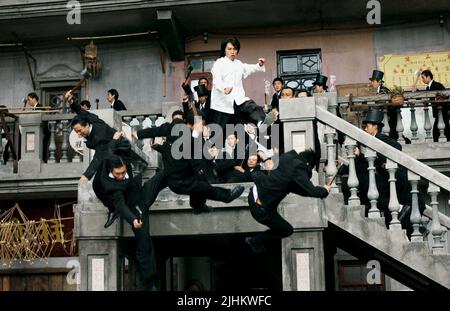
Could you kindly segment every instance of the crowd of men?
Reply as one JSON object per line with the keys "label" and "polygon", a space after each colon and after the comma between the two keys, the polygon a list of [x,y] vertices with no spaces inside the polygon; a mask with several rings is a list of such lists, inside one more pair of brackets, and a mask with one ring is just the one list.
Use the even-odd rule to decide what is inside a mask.
{"label": "crowd of men", "polygon": [[[132,176],[130,141],[90,111],[90,102],[85,100],[79,103],[73,99],[74,95],[70,90],[65,96],[76,116],[71,123],[73,130],[86,139],[86,147],[95,150],[95,155],[80,179],[82,185],[93,178],[93,188],[97,196],[109,210],[105,228],[110,227],[118,217],[123,218],[132,228],[137,240],[136,256],[144,290],[153,288],[157,275],[153,246],[149,233],[149,211],[159,192],[166,188],[178,194],[189,195],[194,215],[213,211],[207,204],[207,199],[228,203],[240,197],[244,190],[241,182],[254,182],[248,196],[251,217],[268,227],[267,231],[246,238],[245,241],[254,252],[263,253],[268,241],[289,236],[293,231],[292,226],[277,211],[277,207],[288,193],[320,198],[325,198],[331,190],[330,185],[316,186],[311,181],[312,171],[318,167],[321,152],[316,123],[316,151],[308,150],[297,152],[293,150],[284,152],[284,147],[274,133],[282,136],[283,125],[278,118],[280,99],[312,96],[312,93],[325,93],[328,89],[326,76],[318,75],[311,88],[295,90],[284,83],[283,79],[278,77],[273,80],[274,93],[268,111],[246,96],[242,81],[249,75],[265,71],[265,58],[259,58],[256,64],[246,64],[237,59],[240,48],[240,41],[235,37],[222,40],[221,56],[212,67],[212,84],[206,77],[200,78],[193,91],[186,82],[182,86],[185,92],[180,109],[172,113],[172,121],[158,126],[132,132],[131,142],[142,139],[162,137],[164,142],[151,147],[162,154],[163,168],[141,186],[139,176]],[[383,112],[370,109],[362,127],[367,133],[401,151],[395,127],[398,107],[391,107],[388,112],[391,131],[388,137],[380,132],[383,125]],[[392,217],[388,208],[389,196],[389,176],[385,168],[386,159],[379,154],[376,163],[376,183],[380,193],[378,207],[388,223]],[[409,216],[411,203],[410,188],[404,167],[397,171],[397,188],[401,205],[400,218],[405,228],[410,229]],[[367,194],[369,185],[368,164],[358,145],[354,152],[361,203],[370,206]],[[389,94],[390,90],[383,85],[383,72],[374,69],[370,82],[377,94]],[[107,99],[114,110],[126,110],[116,89],[107,90]],[[433,75],[428,69],[421,73],[428,90],[440,90],[445,88],[433,79]],[[36,93],[29,93],[28,104],[35,110],[42,106]],[[221,183],[239,183],[230,190],[216,185]],[[448,108],[444,108],[444,120],[448,136]],[[342,190],[347,201],[350,193],[344,185]],[[338,173],[344,176],[347,168],[342,165]],[[419,198],[420,212],[424,209],[423,199]]]}

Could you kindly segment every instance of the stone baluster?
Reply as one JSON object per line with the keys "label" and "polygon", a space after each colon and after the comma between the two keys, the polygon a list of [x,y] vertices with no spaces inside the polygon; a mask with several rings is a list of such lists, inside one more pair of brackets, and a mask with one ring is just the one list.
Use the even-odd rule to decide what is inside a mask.
{"label": "stone baluster", "polygon": [[438,116],[438,120],[437,127],[439,131],[440,135],[439,136],[438,142],[447,142],[446,136],[444,134],[445,128],[445,124],[443,118],[442,106],[440,104],[438,107],[437,105]]}
{"label": "stone baluster", "polygon": [[397,109],[396,107],[397,121],[396,130],[398,134],[398,142],[403,143],[405,143],[405,141],[403,137],[404,128],[402,120],[401,111],[400,107],[398,107]]}
{"label": "stone baluster", "polygon": [[377,207],[377,202],[379,197],[379,193],[377,188],[375,176],[375,171],[376,169],[374,163],[377,156],[376,152],[372,149],[366,147],[364,154],[369,164],[368,166],[369,180],[369,186],[367,196],[369,200],[371,206],[367,216],[370,218],[380,218],[381,216],[380,212]]}
{"label": "stone baluster", "polygon": [[[145,116],[139,115],[141,116],[137,116],[136,118],[139,123],[140,124],[135,127],[136,129],[137,130],[141,130],[143,127],[143,122],[145,118]],[[143,140],[138,140],[136,143],[137,147],[142,150],[143,146]]]}
{"label": "stone baluster", "polygon": [[55,141],[56,137],[56,125],[57,127],[56,121],[48,121],[48,124],[50,132],[50,137],[49,152],[49,156],[47,162],[48,163],[56,163],[56,159],[55,155],[56,149],[56,145]]}
{"label": "stone baluster", "polygon": [[335,162],[336,148],[336,144],[334,143],[334,139],[336,135],[336,130],[328,126],[326,126],[325,130],[325,134],[327,143],[326,148],[327,146],[327,159],[328,163],[326,171],[327,180],[327,184],[330,184],[332,189],[331,193],[338,193],[339,191],[335,181],[334,178],[337,172],[337,170]]}
{"label": "stone baluster", "polygon": [[60,163],[65,163],[69,162],[68,151],[68,145],[69,147],[68,140],[68,120],[63,120],[61,121],[62,131],[62,139],[61,152],[61,156]]}
{"label": "stone baluster", "polygon": [[415,107],[414,103],[410,103],[411,121],[410,125],[410,129],[412,134],[411,140],[413,141],[417,141],[418,139],[418,126],[417,124],[415,110],[416,110]]}
{"label": "stone baluster", "polygon": [[429,108],[428,104],[425,104],[424,107],[424,129],[426,134],[425,138],[425,142],[433,142],[432,131],[432,127],[429,114]]}
{"label": "stone baluster", "polygon": [[155,122],[156,122],[158,116],[156,115],[151,115],[148,117],[150,120],[152,125],[150,126],[153,127],[155,126]]}
{"label": "stone baluster", "polygon": [[389,200],[388,207],[392,217],[392,219],[389,225],[389,229],[401,229],[401,225],[398,216],[400,205],[398,201],[396,186],[396,179],[395,174],[398,167],[397,163],[394,162],[387,158],[386,164],[386,168],[389,173],[389,183],[390,187],[389,192]]}
{"label": "stone baluster", "polygon": [[422,234],[418,231],[421,223],[421,215],[419,210],[419,206],[418,195],[419,194],[418,187],[418,183],[420,180],[420,176],[408,170],[408,180],[410,181],[412,189],[411,190],[412,201],[411,206],[411,211],[410,220],[413,227],[413,231],[411,235],[411,242],[419,242],[423,241]]}
{"label": "stone baluster", "polygon": [[382,129],[382,133],[388,136],[389,136],[390,130],[388,114],[388,107],[387,105],[385,109],[383,109],[384,118],[383,116],[383,121],[384,125]]}
{"label": "stone baluster", "polygon": [[442,236],[441,225],[439,220],[438,199],[437,199],[440,189],[437,185],[430,183],[428,188],[428,192],[431,196],[431,200],[430,204],[432,208],[432,215],[431,232],[433,240],[432,251],[433,254],[444,254],[444,247],[441,241],[441,234]]}
{"label": "stone baluster", "polygon": [[351,194],[348,200],[348,205],[355,206],[360,205],[360,200],[357,195],[359,183],[356,173],[355,164],[355,159],[354,150],[356,146],[356,141],[351,138],[347,136],[345,140],[344,144],[347,150],[347,154],[349,163],[349,170],[348,185]]}

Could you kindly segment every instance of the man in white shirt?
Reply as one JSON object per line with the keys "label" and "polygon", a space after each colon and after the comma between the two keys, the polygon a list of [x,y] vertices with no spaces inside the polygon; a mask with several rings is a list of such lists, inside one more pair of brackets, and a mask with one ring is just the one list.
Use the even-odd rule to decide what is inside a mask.
{"label": "man in white shirt", "polygon": [[220,125],[224,130],[227,123],[231,123],[233,115],[237,115],[237,120],[244,123],[253,123],[258,126],[265,124],[269,126],[275,121],[277,116],[276,112],[271,112],[266,116],[263,107],[259,106],[252,100],[245,96],[242,80],[256,72],[265,72],[264,64],[266,59],[260,57],[257,64],[250,65],[242,62],[236,58],[240,48],[240,43],[238,39],[234,37],[223,40],[221,46],[221,57],[215,62],[211,71],[213,76],[213,87],[211,93],[211,108],[214,112],[213,122]]}

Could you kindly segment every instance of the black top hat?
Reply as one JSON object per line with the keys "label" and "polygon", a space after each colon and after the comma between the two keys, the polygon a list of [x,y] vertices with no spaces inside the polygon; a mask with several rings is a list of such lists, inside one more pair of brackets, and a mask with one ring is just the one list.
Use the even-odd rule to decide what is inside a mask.
{"label": "black top hat", "polygon": [[326,84],[328,79],[326,76],[321,75],[317,75],[316,77],[316,81],[313,82],[313,85],[319,85],[323,87],[324,89],[328,89],[327,88]]}
{"label": "black top hat", "polygon": [[384,126],[383,119],[384,115],[382,111],[374,109],[370,110],[368,110],[366,117],[366,119],[362,122],[365,123],[370,123],[377,124],[381,126]]}
{"label": "black top hat", "polygon": [[368,79],[371,81],[375,80],[377,81],[381,81],[383,80],[384,72],[377,70],[373,70],[372,77]]}
{"label": "black top hat", "polygon": [[197,93],[198,97],[205,96],[209,95],[208,89],[204,86],[206,85],[198,85],[194,87],[194,89]]}

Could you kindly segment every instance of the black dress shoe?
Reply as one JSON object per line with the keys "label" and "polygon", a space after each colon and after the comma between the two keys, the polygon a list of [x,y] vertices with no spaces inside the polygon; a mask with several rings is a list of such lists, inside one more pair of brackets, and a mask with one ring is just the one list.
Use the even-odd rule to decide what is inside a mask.
{"label": "black dress shoe", "polygon": [[245,189],[245,187],[240,185],[233,188],[230,193],[231,198],[231,202],[232,201],[241,196]]}
{"label": "black dress shoe", "polygon": [[262,242],[258,241],[255,237],[247,237],[245,240],[245,241],[252,249],[255,253],[261,254],[266,252],[266,250]]}
{"label": "black dress shoe", "polygon": [[194,214],[207,213],[211,212],[213,210],[210,207],[205,204],[202,207],[198,208],[194,208]]}
{"label": "black dress shoe", "polygon": [[108,217],[106,222],[104,226],[104,228],[107,228],[112,225],[115,220],[119,217],[119,214],[116,212],[111,212],[111,210],[108,214]]}

